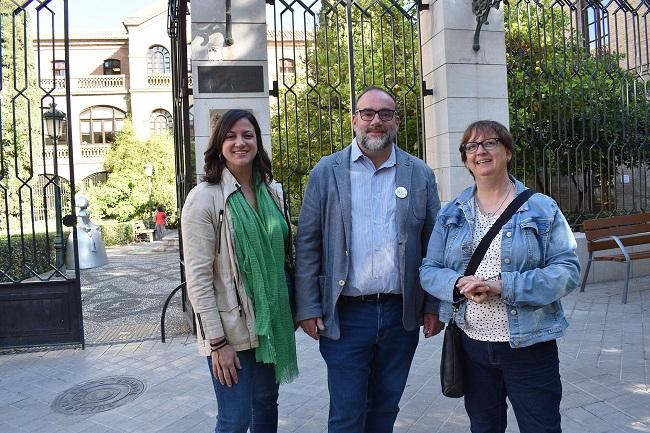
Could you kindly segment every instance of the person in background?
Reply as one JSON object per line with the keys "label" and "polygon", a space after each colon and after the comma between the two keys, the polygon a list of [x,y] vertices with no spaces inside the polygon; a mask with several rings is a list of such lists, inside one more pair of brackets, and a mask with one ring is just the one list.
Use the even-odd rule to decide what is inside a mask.
{"label": "person in background", "polygon": [[461,331],[465,363],[465,407],[469,416],[473,433],[505,433],[507,420],[507,398],[511,402],[521,433],[555,433],[561,431],[560,403],[562,395],[556,339],[562,336],[568,324],[559,300],[577,287],[580,275],[575,239],[565,218],[553,199],[540,193],[533,194],[514,214],[492,241],[474,276],[463,276],[471,256],[485,234],[514,198],[526,188],[508,172],[514,152],[513,139],[506,127],[497,122],[484,120],[473,123],[465,130],[459,149],[462,160],[476,182],[444,207],[438,216],[420,272],[421,284],[426,291],[440,300],[440,320],[449,321],[452,311],[452,302],[461,301],[455,316]]}
{"label": "person in background", "polygon": [[282,202],[275,191],[269,158],[263,147],[260,128],[254,116],[246,110],[228,110],[219,120],[205,152],[205,173],[203,181],[191,190],[183,207],[181,221],[186,278],[188,295],[196,315],[199,352],[206,356],[217,400],[218,412],[215,431],[221,433],[244,433],[249,429],[256,433],[276,432],[278,424],[278,384],[290,382],[298,374],[293,322],[285,273],[285,254],[289,228],[283,215]]}
{"label": "person in background", "polygon": [[155,230],[155,234],[156,240],[160,240],[164,237],[167,223],[166,218],[166,214],[162,205],[157,205],[155,215],[154,213]]}

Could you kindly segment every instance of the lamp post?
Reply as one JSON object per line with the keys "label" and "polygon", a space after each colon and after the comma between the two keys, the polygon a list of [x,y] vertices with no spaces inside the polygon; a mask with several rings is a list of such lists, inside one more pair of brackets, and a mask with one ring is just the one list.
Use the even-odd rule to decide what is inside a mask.
{"label": "lamp post", "polygon": [[153,167],[149,162],[144,165],[144,172],[148,179],[148,196],[149,218],[149,228],[151,228],[153,219],[152,200],[152,183]]}
{"label": "lamp post", "polygon": [[55,206],[55,221],[56,233],[54,242],[55,252],[56,268],[60,270],[64,266],[63,246],[62,211],[61,198],[60,179],[58,173],[58,141],[61,136],[62,130],[62,124],[66,117],[65,113],[56,109],[56,105],[53,101],[44,112],[43,117],[45,121],[46,133],[53,141],[54,150],[53,154],[54,176],[54,184],[56,187],[54,192]]}

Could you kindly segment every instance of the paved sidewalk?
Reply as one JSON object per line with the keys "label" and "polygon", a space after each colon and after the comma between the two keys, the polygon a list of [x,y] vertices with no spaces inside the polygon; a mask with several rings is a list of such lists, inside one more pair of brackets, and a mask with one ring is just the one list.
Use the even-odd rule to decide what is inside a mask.
{"label": "paved sidewalk", "polygon": [[[0,355],[0,432],[213,432],[216,405],[205,359],[197,355],[193,335],[177,335],[164,344],[157,340],[89,346],[85,350],[73,349]],[[564,306],[571,325],[566,336],[559,342],[564,395],[562,406],[564,431],[570,433],[650,432],[650,394],[648,361],[650,344],[650,277],[632,280],[628,305],[620,304],[622,282],[589,285],[585,293],[575,292],[565,299]],[[468,432],[468,422],[461,399],[447,399],[440,394],[438,372],[441,336],[422,341],[416,354],[396,426],[395,433]],[[297,334],[300,377],[290,385],[282,386],[280,393],[280,432],[326,432],[328,401],[325,367],[316,344],[299,330]],[[119,407],[99,413],[66,415],[53,410],[53,403],[62,392],[88,381],[114,376],[128,376],[144,383],[144,393]],[[105,390],[88,392],[84,398],[100,403],[115,397]],[[510,411],[508,432],[517,432],[516,420]],[[141,271],[147,267],[143,257],[130,261]]]}
{"label": "paved sidewalk", "polygon": [[[81,286],[85,341],[87,345],[114,343],[155,338],[160,335],[160,316],[163,304],[170,293],[180,282],[179,250],[163,251],[163,245],[160,241],[135,243],[125,246],[107,248],[108,263],[100,268],[81,270]],[[176,294],[172,300],[168,309],[166,324],[167,335],[190,332],[182,317],[180,294]]]}

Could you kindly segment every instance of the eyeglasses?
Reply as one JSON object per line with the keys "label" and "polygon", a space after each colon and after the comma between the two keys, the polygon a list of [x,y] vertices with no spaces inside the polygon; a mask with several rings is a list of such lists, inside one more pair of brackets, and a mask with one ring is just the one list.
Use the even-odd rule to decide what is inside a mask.
{"label": "eyeglasses", "polygon": [[463,145],[465,154],[471,154],[475,153],[478,149],[481,144],[486,151],[495,149],[500,142],[500,139],[496,138],[490,138],[479,142],[468,142]]}
{"label": "eyeglasses", "polygon": [[393,119],[396,113],[396,110],[384,109],[379,110],[367,109],[362,109],[355,112],[355,114],[359,114],[362,120],[367,121],[372,121],[377,113],[381,121],[387,122]]}

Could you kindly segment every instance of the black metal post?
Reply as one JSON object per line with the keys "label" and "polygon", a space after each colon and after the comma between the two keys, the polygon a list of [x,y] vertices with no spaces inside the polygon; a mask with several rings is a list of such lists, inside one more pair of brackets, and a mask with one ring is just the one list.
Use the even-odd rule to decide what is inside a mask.
{"label": "black metal post", "polygon": [[153,228],[153,219],[152,198],[152,177],[148,175],[148,198],[149,216],[150,228]]}

